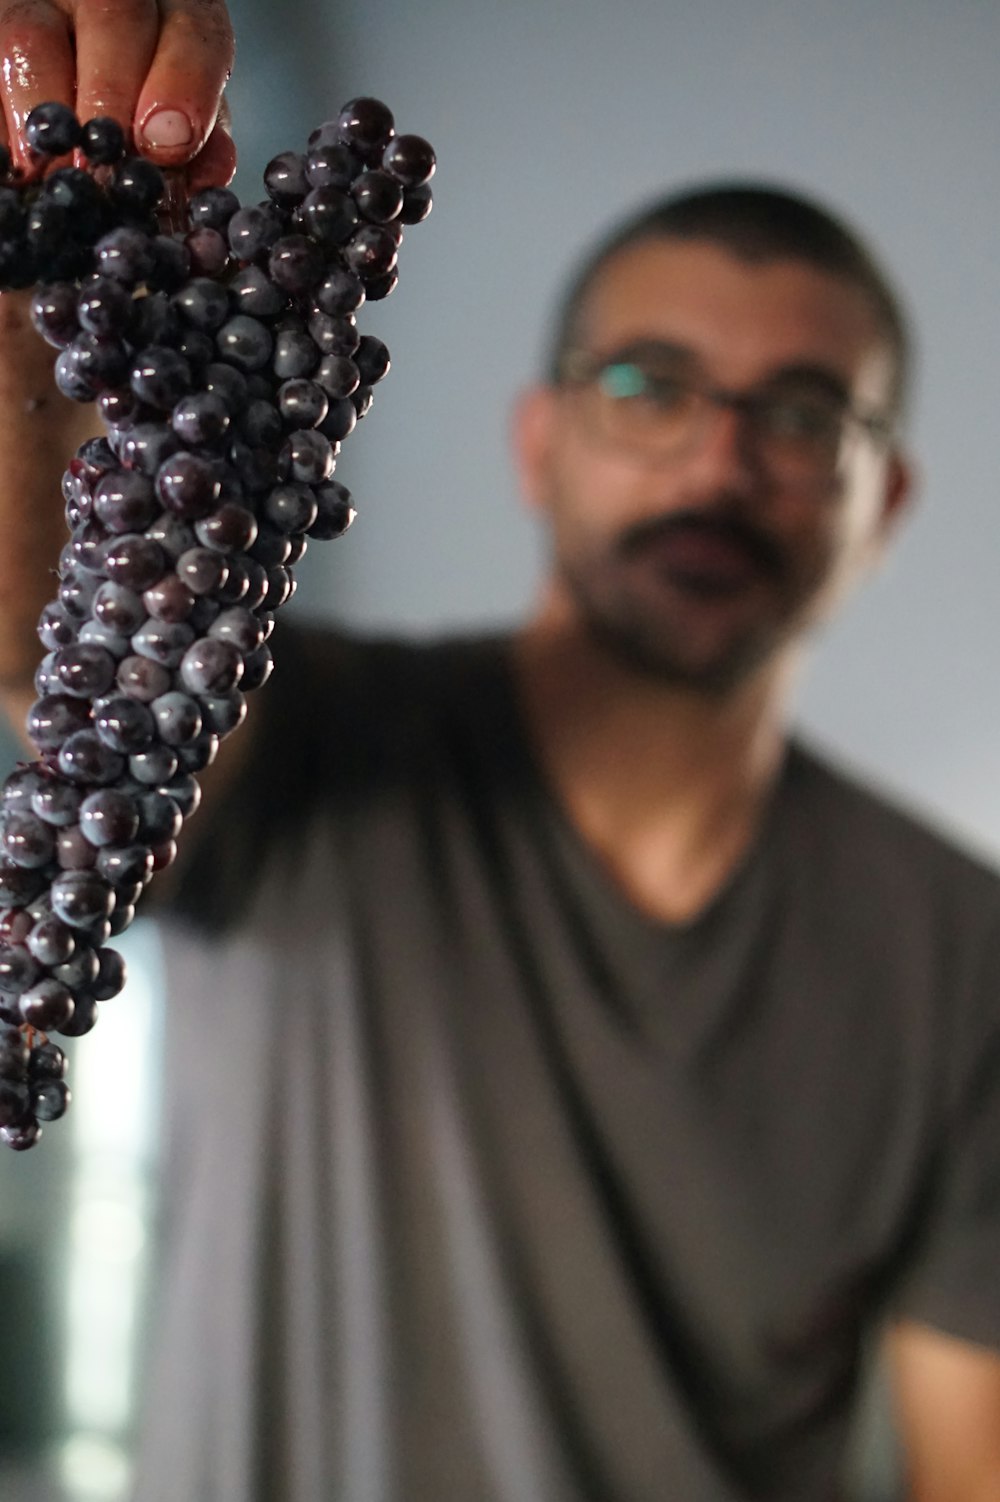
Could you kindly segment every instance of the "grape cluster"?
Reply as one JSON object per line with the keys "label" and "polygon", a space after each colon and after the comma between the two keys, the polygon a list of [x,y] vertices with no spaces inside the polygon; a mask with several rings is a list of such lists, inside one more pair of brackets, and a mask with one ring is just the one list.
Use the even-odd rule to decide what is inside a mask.
{"label": "grape cluster", "polygon": [[[80,123],[64,105],[41,105],[25,122],[32,163],[20,174],[0,159],[0,289],[34,286],[31,320],[57,353],[54,375],[63,394],[97,404],[106,433],[81,446],[62,479],[69,539],[59,558],[57,598],[43,610],[38,632],[45,650],[27,723],[39,760],[15,769],[0,793],[0,1138],[15,1149],[28,1148],[68,1104],[64,1052],[48,1035],[82,1036],[95,1024],[99,1003],[121,991],[125,967],[108,940],[127,929],[151,875],[172,863],[181,826],[200,801],[197,776],[246,714],[245,694],[269,678],[274,614],[294,593],[294,568],[310,540],[339,537],[354,517],[350,493],[332,477],[341,442],[370,408],[373,387],[390,367],[385,344],[357,330],[357,310],[394,290],[402,231],[430,212],[434,152],[422,137],[395,134],[392,113],[380,101],[359,97],[311,135],[305,152],[278,154],[265,169],[266,200],[244,208],[229,189],[210,188],[189,198],[184,227],[169,224],[170,186],[153,163],[126,153],[125,137],[113,120]],[[53,165],[72,151],[79,166]]]}

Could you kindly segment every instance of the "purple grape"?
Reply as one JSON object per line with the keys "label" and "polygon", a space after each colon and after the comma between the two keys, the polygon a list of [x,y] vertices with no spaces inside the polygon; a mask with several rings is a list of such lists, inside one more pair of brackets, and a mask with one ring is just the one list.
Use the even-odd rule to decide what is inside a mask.
{"label": "purple grape", "polygon": [[164,507],[180,518],[193,521],[209,515],[215,507],[219,496],[219,482],[210,463],[196,453],[183,451],[170,456],[158,469],[155,482],[156,493]]}
{"label": "purple grape", "polygon": [[320,246],[343,246],[361,223],[357,205],[349,194],[334,186],[323,186],[312,189],[303,200],[301,207],[301,221],[304,229]]}
{"label": "purple grape", "polygon": [[167,423],[140,422],[133,425],[126,430],[122,447],[121,460],[128,468],[137,469],[147,476],[154,476],[162,463],[181,448],[181,440]]}
{"label": "purple grape", "polygon": [[57,677],[65,692],[71,696],[93,699],[106,691],[114,680],[117,665],[112,656],[102,648],[82,643],[77,643],[59,649],[55,655],[55,669]]}
{"label": "purple grape", "polygon": [[30,1106],[30,1092],[26,1083],[3,1077],[0,1081],[0,1130],[7,1132],[17,1128],[28,1114]]}
{"label": "purple grape", "polygon": [[94,596],[92,607],[94,617],[118,633],[129,636],[142,625],[146,618],[147,612],[141,597],[121,584],[107,581],[100,585]]}
{"label": "purple grape", "polygon": [[354,99],[343,107],[337,119],[338,138],[365,159],[381,155],[394,133],[394,121],[392,113],[382,101],[368,96]]}
{"label": "purple grape", "polygon": [[122,892],[127,888],[134,892],[136,886],[143,887],[152,876],[152,854],[149,846],[136,842],[125,845],[108,844],[99,849],[95,869],[114,887],[117,894],[116,908]]}
{"label": "purple grape", "polygon": [[[220,506],[209,516],[195,523],[195,535],[204,548],[225,555],[245,553],[252,545],[257,535],[258,525],[255,517],[247,508],[233,503],[227,503]],[[216,588],[221,589],[224,585],[224,579]]]}
{"label": "purple grape", "polygon": [[99,919],[109,917],[114,905],[114,894],[110,883],[92,871],[66,871],[54,880],[51,887],[52,906],[55,914],[71,928],[88,928]]}
{"label": "purple grape", "polygon": [[178,666],[187,648],[194,639],[194,632],[186,622],[172,623],[150,620],[131,638],[134,652],[165,668],[174,668]]}
{"label": "purple grape", "polygon": [[38,815],[29,810],[20,811],[16,810],[6,815],[0,837],[0,844],[6,859],[21,867],[32,869],[49,865],[54,855],[54,840],[51,829]]}
{"label": "purple grape", "polygon": [[169,839],[175,839],[182,827],[183,815],[177,801],[162,789],[151,789],[137,796],[141,820],[141,830],[143,841],[155,845]]}
{"label": "purple grape", "polygon": [[301,154],[293,152],[282,152],[273,158],[266,166],[264,172],[264,183],[270,197],[280,206],[293,205],[299,201],[309,189],[305,173],[305,158]]}
{"label": "purple grape", "polygon": [[77,316],[81,327],[92,334],[121,336],[127,334],[132,319],[133,301],[131,294],[122,282],[107,276],[97,276],[88,282],[80,294],[77,304]]}
{"label": "purple grape", "polygon": [[150,706],[160,740],[173,748],[182,747],[192,741],[200,734],[202,726],[201,712],[195,698],[176,689],[154,700]]}
{"label": "purple grape", "polygon": [[261,266],[249,264],[236,273],[229,284],[230,298],[237,312],[261,319],[272,318],[283,312],[287,304],[287,296],[271,279]]}
{"label": "purple grape", "polygon": [[394,268],[397,257],[397,248],[394,237],[384,225],[362,224],[343,247],[344,258],[350,269],[366,280],[383,276]]}
{"label": "purple grape", "polygon": [[334,457],[331,443],[321,433],[313,429],[300,429],[291,433],[282,447],[279,458],[279,466],[289,480],[305,486],[320,484],[331,476],[334,466]]}
{"label": "purple grape", "polygon": [[311,338],[322,353],[352,357],[358,347],[361,338],[355,318],[351,315],[332,315],[317,309],[310,317],[308,327]]}
{"label": "purple grape", "polygon": [[404,199],[398,222],[404,225],[415,225],[424,221],[430,213],[432,208],[432,195],[429,186],[423,185],[407,190],[404,194]]}
{"label": "purple grape", "polygon": [[242,722],[245,717],[247,708],[245,695],[238,689],[225,694],[203,694],[199,696],[203,717],[203,725],[221,738],[231,734]]}
{"label": "purple grape", "polygon": [[39,104],[28,113],[24,125],[25,140],[32,151],[47,157],[57,157],[68,154],[80,144],[82,139],[82,129],[72,109],[60,103],[52,102]]}
{"label": "purple grape", "polygon": [[102,555],[102,565],[109,579],[137,593],[143,592],[157,582],[167,570],[167,558],[162,547],[153,540],[137,533],[113,537],[105,544]]}
{"label": "purple grape", "polygon": [[209,277],[218,276],[225,270],[229,257],[229,244],[225,236],[218,230],[205,226],[199,226],[188,233],[183,243],[188,255],[188,268],[190,273],[198,277]]}
{"label": "purple grape", "polygon": [[131,756],[141,754],[153,742],[155,735],[155,724],[149,710],[141,700],[124,693],[107,695],[102,701],[100,710],[95,711],[95,728],[102,742],[114,751]]}
{"label": "purple grape", "polygon": [[233,192],[227,188],[211,187],[199,192],[190,199],[188,205],[188,214],[192,226],[203,226],[220,230],[225,229],[230,219],[240,208],[239,200]]}
{"label": "purple grape", "polygon": [[70,735],[59,750],[57,764],[63,776],[75,783],[103,786],[117,782],[124,770],[124,758],[102,743],[95,730],[83,729]]}
{"label": "purple grape", "polygon": [[[31,797],[31,805],[34,812],[48,824],[58,827],[76,822],[82,796],[78,789],[53,777]],[[79,701],[67,701],[75,704]]]}
{"label": "purple grape", "polygon": [[30,1095],[31,1109],[38,1121],[48,1122],[60,1119],[68,1107],[71,1097],[70,1091],[63,1080],[48,1079],[39,1081],[32,1089]]}
{"label": "purple grape", "polygon": [[328,414],[330,402],[326,391],[314,381],[301,377],[284,381],[277,391],[277,408],[281,420],[287,428],[316,428]]}
{"label": "purple grape", "polygon": [[266,365],[271,355],[273,344],[272,336],[264,324],[258,320],[244,315],[237,315],[221,326],[216,336],[216,345],[222,358],[245,372],[256,371]]}
{"label": "purple grape", "polygon": [[319,350],[308,331],[302,328],[290,328],[279,331],[275,340],[272,367],[273,372],[278,381],[311,376],[319,361]]}
{"label": "purple grape", "polygon": [[331,127],[332,139],[324,142],[318,141],[306,154],[304,161],[304,173],[308,186],[313,188],[330,186],[346,190],[363,169],[363,164],[360,158],[336,138],[336,124]]}
{"label": "purple grape", "polygon": [[176,573],[169,573],[143,594],[143,601],[151,619],[172,623],[186,621],[191,614],[195,604],[195,596]]}
{"label": "purple grape", "polygon": [[77,308],[77,292],[73,283],[59,282],[37,289],[32,298],[30,316],[34,327],[50,345],[62,349],[69,345],[79,331],[80,325]]}
{"label": "purple grape", "polygon": [[177,758],[175,752],[168,747],[157,745],[129,757],[129,773],[135,781],[149,787],[157,787],[171,778],[177,770]]}
{"label": "purple grape", "polygon": [[357,412],[352,399],[331,399],[326,417],[318,425],[318,430],[333,443],[337,444],[352,432],[357,422]]}
{"label": "purple grape", "polygon": [[226,226],[229,244],[233,254],[241,261],[250,261],[268,250],[282,232],[283,225],[280,216],[270,208],[252,206],[238,209],[229,219]]}
{"label": "purple grape", "polygon": [[124,158],[116,167],[110,185],[109,194],[112,204],[127,213],[142,217],[157,206],[165,192],[165,182],[161,170],[147,159],[135,155]]}
{"label": "purple grape", "polygon": [[314,493],[317,506],[317,515],[309,530],[310,537],[320,540],[327,540],[341,536],[355,519],[355,512],[349,490],[339,482],[331,480],[317,487]]}
{"label": "purple grape", "polygon": [[38,920],[27,936],[26,945],[33,958],[42,966],[48,968],[65,963],[71,958],[75,948],[75,941],[72,931],[54,916],[50,915]]}
{"label": "purple grape", "polygon": [[83,799],[80,808],[79,826],[81,831],[91,844],[98,847],[128,843],[135,838],[139,827],[139,811],[134,799],[127,793],[115,788],[105,788],[90,794]]}
{"label": "purple grape", "polygon": [[230,300],[227,288],[205,276],[198,276],[189,281],[173,295],[173,305],[187,322],[200,331],[213,333],[225,323],[230,311]]}
{"label": "purple grape", "polygon": [[210,628],[210,637],[233,645],[242,655],[246,656],[253,652],[263,641],[261,623],[251,611],[245,607],[235,606],[222,612]]}
{"label": "purple grape", "polygon": [[370,278],[367,284],[367,294],[369,302],[381,301],[393,292],[398,283],[398,270],[394,267],[391,271],[381,276]]}
{"label": "purple grape", "polygon": [[121,534],[141,531],[153,521],[158,509],[152,483],[148,477],[135,470],[116,470],[102,476],[94,490],[93,509],[96,520],[110,533]]}
{"label": "purple grape", "polygon": [[179,557],[176,564],[176,575],[195,596],[210,595],[222,585],[229,568],[219,554],[204,546],[191,548]]}
{"label": "purple grape", "polygon": [[134,286],[146,280],[153,270],[155,261],[151,238],[137,229],[127,226],[122,226],[112,230],[97,242],[95,249],[99,273],[118,280],[129,286]]}
{"label": "purple grape", "polygon": [[404,194],[402,184],[387,171],[372,169],[359,176],[352,186],[351,192],[362,218],[377,224],[386,224],[398,215],[402,207]]}
{"label": "purple grape", "polygon": [[70,735],[85,726],[89,719],[89,708],[83,700],[60,694],[48,694],[37,699],[29,711],[26,723],[28,734],[39,750],[57,750]]}
{"label": "purple grape", "polygon": [[314,381],[327,395],[330,400],[336,400],[350,396],[356,391],[361,381],[361,375],[355,359],[341,355],[330,354],[323,357],[313,375]]}
{"label": "purple grape", "polygon": [[151,345],[146,347],[132,367],[129,381],[132,391],[145,405],[162,410],[171,410],[191,388],[191,370],[186,361],[171,347]]}
{"label": "purple grape", "polygon": [[343,267],[333,267],[314,291],[316,305],[320,311],[336,316],[344,316],[357,312],[365,301],[365,285],[359,276]]}
{"label": "purple grape", "polygon": [[83,153],[93,165],[114,165],[124,156],[126,148],[125,134],[121,126],[115,119],[105,116],[91,118],[83,127],[81,145]]}
{"label": "purple grape", "polygon": [[382,159],[383,167],[407,189],[411,190],[419,188],[426,184],[434,174],[436,163],[435,153],[429,142],[419,136],[402,134],[394,137],[385,148]]}

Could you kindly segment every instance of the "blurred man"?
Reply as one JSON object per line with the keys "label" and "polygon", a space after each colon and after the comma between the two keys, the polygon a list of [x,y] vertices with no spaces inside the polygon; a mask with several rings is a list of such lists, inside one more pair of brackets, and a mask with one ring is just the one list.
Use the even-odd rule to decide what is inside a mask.
{"label": "blurred man", "polygon": [[[468,1502],[836,1499],[864,1340],[886,1328],[911,1493],[920,1502],[985,1502],[1000,1495],[999,886],[994,876],[788,738],[786,702],[805,636],[877,559],[906,510],[911,482],[898,431],[907,382],[907,334],[892,288],[857,238],[815,205],[768,189],[738,185],[693,192],[642,212],[588,259],[565,299],[546,381],[521,399],[514,434],[523,483],[551,536],[551,565],[540,606],[517,634],[420,646],[278,627],[277,673],[190,828],[164,923],[169,971],[164,1241],[138,1496],[142,1502],[432,1498]],[[27,700],[58,502],[33,420],[58,428],[61,412],[13,422],[44,376],[5,298],[3,459],[20,492],[6,501],[1,664],[12,707]],[[137,3],[115,44],[136,62],[117,112],[141,120],[149,100],[196,125],[183,149],[197,151],[213,120],[226,32],[203,38],[182,6],[196,83],[182,95],[169,48],[149,45],[157,12]],[[73,96],[72,54],[43,27],[22,39],[38,53],[37,84],[7,78],[11,120],[41,97]],[[93,98],[100,48],[82,4],[75,12],[78,93]],[[20,35],[22,7],[0,5],[0,37]]]}

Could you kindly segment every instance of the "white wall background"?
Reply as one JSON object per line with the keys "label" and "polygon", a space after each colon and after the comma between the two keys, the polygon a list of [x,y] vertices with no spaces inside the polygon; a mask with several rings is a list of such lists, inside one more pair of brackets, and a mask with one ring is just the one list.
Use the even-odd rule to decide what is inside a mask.
{"label": "white wall background", "polygon": [[296,0],[279,11],[265,0],[235,0],[238,58],[231,91],[245,197],[271,153],[301,143],[309,129],[355,94],[376,93],[392,105],[399,127],[431,137],[439,153],[435,212],[405,239],[399,290],[367,319],[393,349],[394,365],[365,424],[346,443],[339,473],[355,492],[360,518],[344,541],[312,550],[295,608],[380,627],[426,630],[514,617],[530,598],[539,567],[539,539],[519,507],[506,455],[505,429],[512,392],[533,373],[551,298],[583,242],[639,199],[699,176],[746,174],[774,178],[825,198],[864,228],[893,269],[915,314],[923,357],[911,432],[923,474],[921,506],[885,571],[822,642],[800,709],[809,729],[992,852],[1000,854],[1000,697],[994,692],[1000,623],[994,580],[1000,563],[1000,268],[1000,90],[1000,6],[989,0],[785,0],[423,0]]}

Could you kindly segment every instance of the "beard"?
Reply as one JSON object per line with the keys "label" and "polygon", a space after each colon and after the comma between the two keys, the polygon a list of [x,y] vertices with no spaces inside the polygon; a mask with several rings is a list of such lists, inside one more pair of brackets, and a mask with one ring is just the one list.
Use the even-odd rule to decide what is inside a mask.
{"label": "beard", "polygon": [[625,668],[662,684],[723,698],[745,682],[801,629],[827,574],[827,560],[813,557],[805,561],[737,506],[722,500],[712,508],[691,508],[639,523],[624,531],[601,555],[582,556],[564,547],[558,559],[561,576],[592,639]]}

